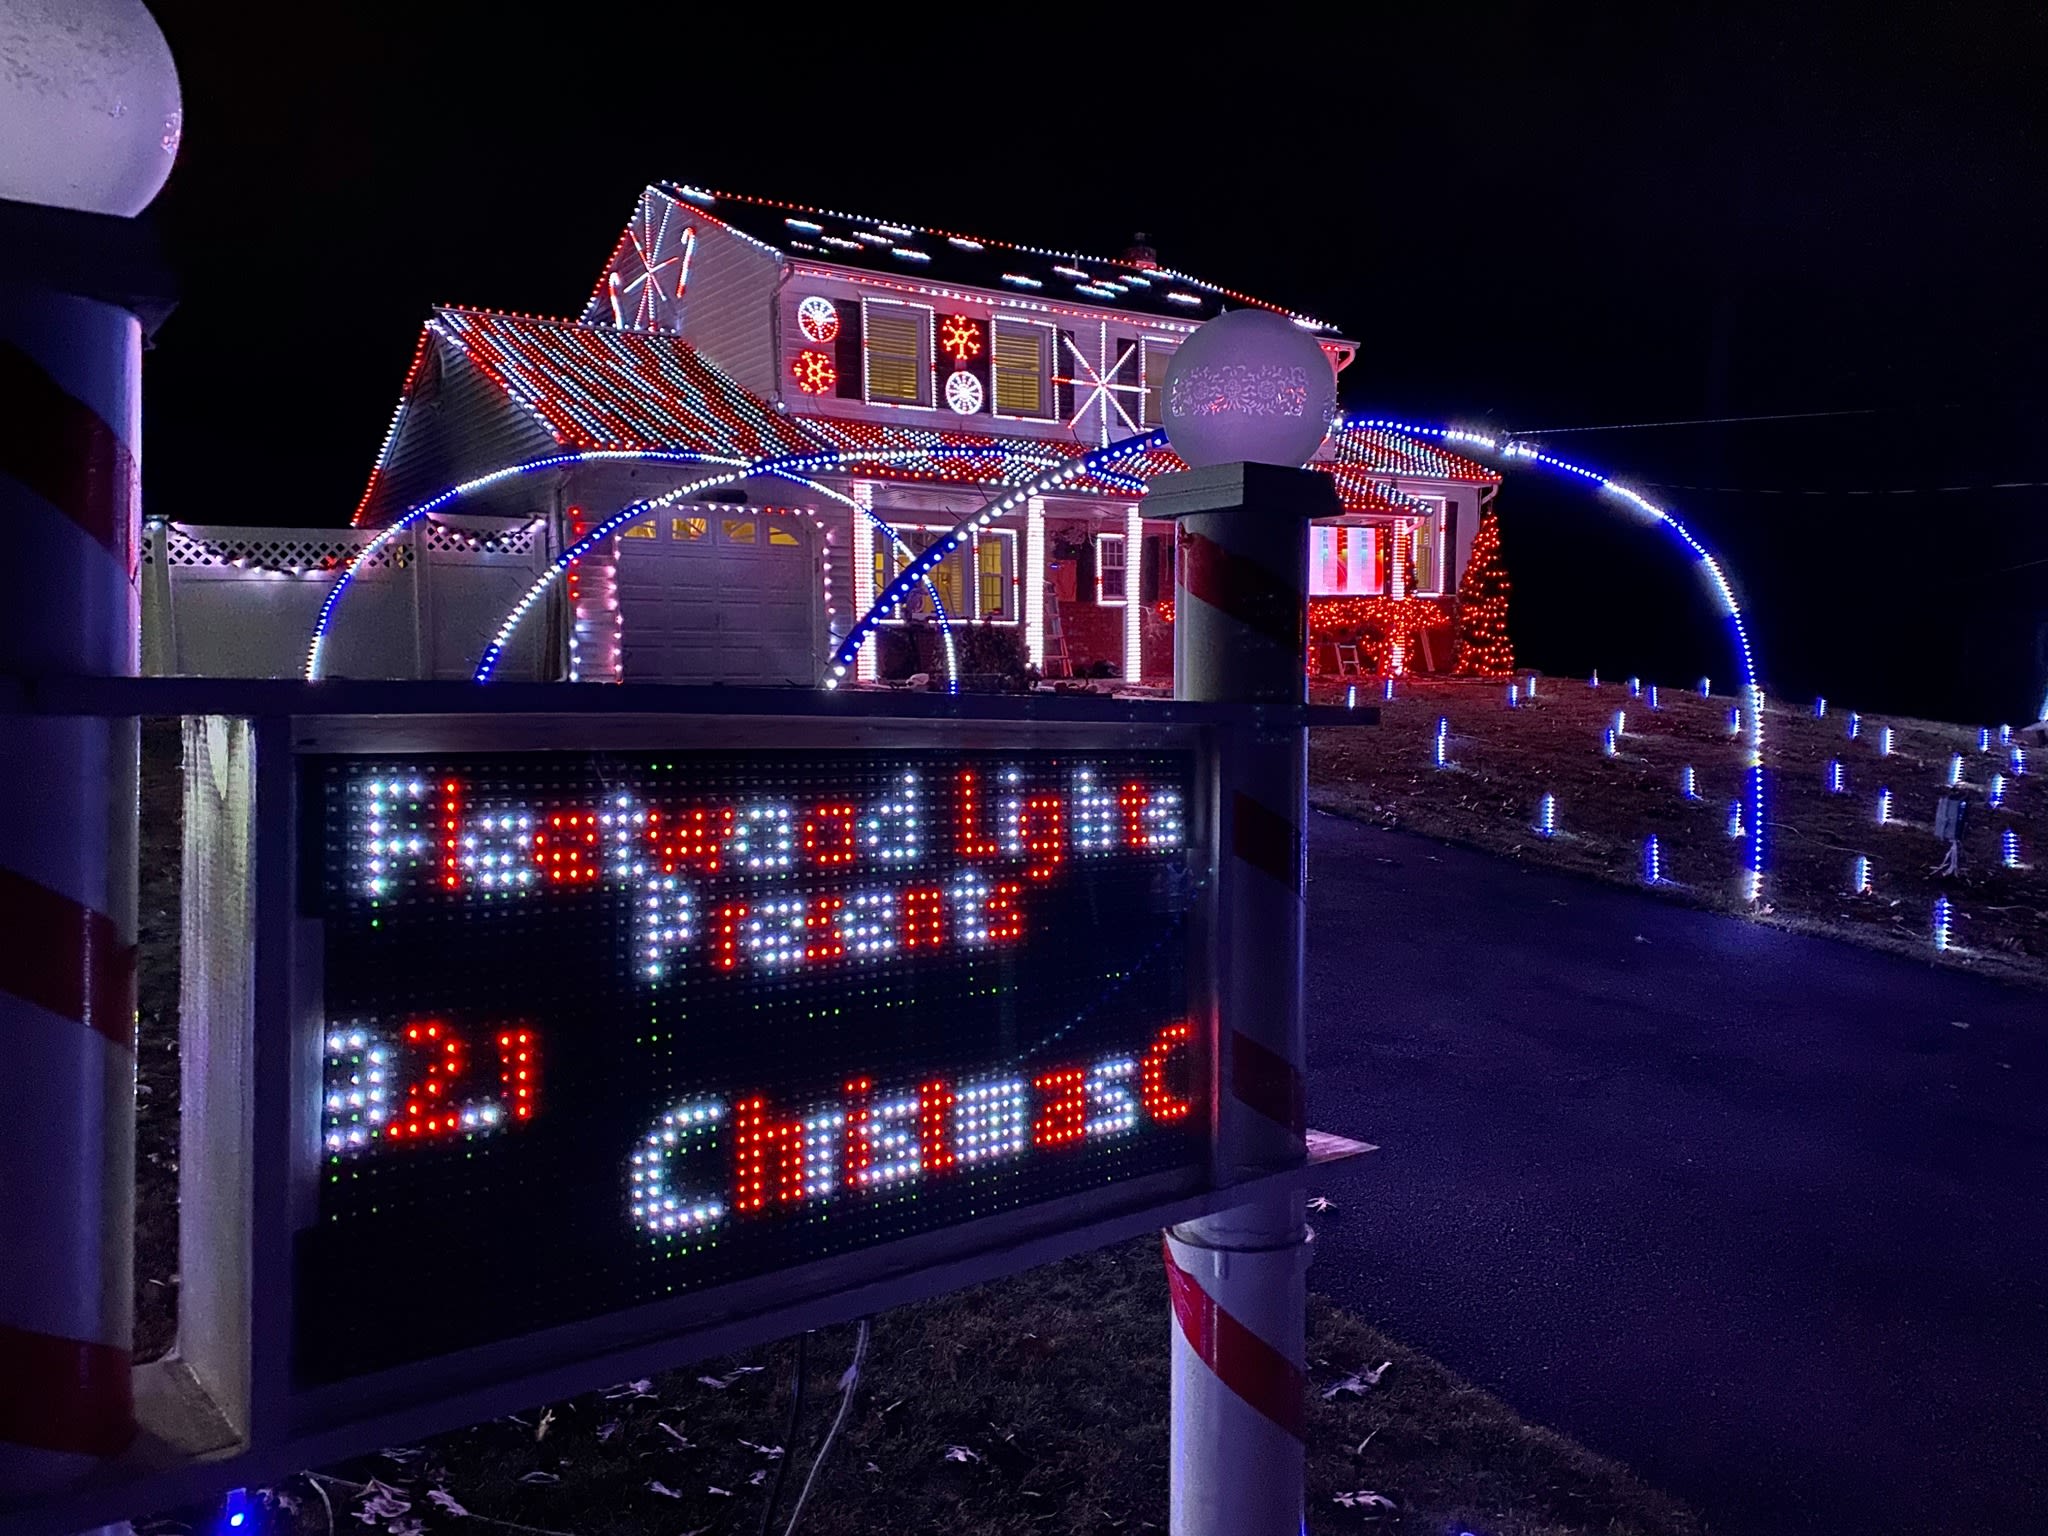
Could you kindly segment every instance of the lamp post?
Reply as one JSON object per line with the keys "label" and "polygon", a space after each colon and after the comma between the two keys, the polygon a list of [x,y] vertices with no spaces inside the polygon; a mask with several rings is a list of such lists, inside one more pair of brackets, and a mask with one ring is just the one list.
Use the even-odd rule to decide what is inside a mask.
{"label": "lamp post", "polygon": [[[79,1480],[133,1437],[131,1386],[137,778],[138,722],[24,715],[0,728],[0,793],[16,812],[0,820],[0,1033],[9,1043],[9,1068],[0,1075],[0,1495],[48,1490]],[[0,672],[32,688],[44,678],[133,675],[138,665],[140,358],[145,323],[161,317],[164,286],[139,215],[168,177],[181,126],[177,77],[165,41],[139,0],[73,0],[12,13],[0,92],[0,396],[9,403],[0,434],[0,510],[11,544],[0,596]]]}

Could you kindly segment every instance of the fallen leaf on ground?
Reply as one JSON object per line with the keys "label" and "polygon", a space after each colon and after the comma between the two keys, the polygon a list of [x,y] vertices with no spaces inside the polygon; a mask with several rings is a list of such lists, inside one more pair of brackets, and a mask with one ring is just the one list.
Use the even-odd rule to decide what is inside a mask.
{"label": "fallen leaf on ground", "polygon": [[1370,1490],[1358,1490],[1347,1492],[1340,1492],[1334,1496],[1334,1501],[1345,1508],[1379,1508],[1392,1509],[1396,1506],[1391,1499]]}
{"label": "fallen leaf on ground", "polygon": [[518,1479],[519,1483],[540,1485],[557,1484],[562,1480],[555,1474],[539,1470],[534,1470],[524,1474]]}
{"label": "fallen leaf on ground", "polygon": [[658,1480],[650,1480],[646,1485],[648,1490],[658,1495],[671,1499],[679,1499],[683,1496],[680,1492],[669,1487]]}
{"label": "fallen leaf on ground", "polygon": [[967,1447],[959,1445],[950,1445],[944,1448],[944,1459],[955,1462],[979,1462],[984,1459],[980,1454]]}
{"label": "fallen leaf on ground", "polygon": [[436,1487],[428,1491],[427,1498],[435,1506],[451,1516],[466,1517],[471,1513],[445,1489]]}

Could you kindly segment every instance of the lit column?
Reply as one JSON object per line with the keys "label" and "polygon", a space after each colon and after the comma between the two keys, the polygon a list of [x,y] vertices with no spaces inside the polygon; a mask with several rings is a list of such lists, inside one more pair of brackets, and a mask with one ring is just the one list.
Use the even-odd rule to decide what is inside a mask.
{"label": "lit column", "polygon": [[1142,581],[1143,523],[1137,504],[1127,507],[1125,524],[1126,598],[1124,613],[1123,654],[1122,676],[1127,683],[1142,683],[1143,585]]}
{"label": "lit column", "polygon": [[1045,664],[1045,589],[1047,578],[1045,559],[1045,514],[1043,497],[1031,497],[1027,504],[1025,530],[1023,613],[1028,664],[1042,671]]}
{"label": "lit column", "polygon": [[[872,482],[856,480],[852,487],[853,498],[859,510],[853,512],[851,541],[852,559],[852,610],[855,615],[866,616],[875,602],[874,579],[875,532],[872,517],[874,489]],[[875,681],[878,676],[877,645],[871,643],[861,646],[855,661],[855,681]]]}

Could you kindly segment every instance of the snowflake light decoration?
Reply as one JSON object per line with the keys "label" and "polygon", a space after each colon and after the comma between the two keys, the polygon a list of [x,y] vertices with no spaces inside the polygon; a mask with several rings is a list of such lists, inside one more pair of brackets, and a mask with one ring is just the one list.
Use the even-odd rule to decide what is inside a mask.
{"label": "snowflake light decoration", "polygon": [[947,405],[957,414],[968,415],[978,413],[983,407],[985,396],[982,384],[975,375],[963,369],[952,373],[946,380],[944,394]]}
{"label": "snowflake light decoration", "polygon": [[942,349],[957,363],[965,363],[979,356],[984,346],[980,324],[969,316],[949,315],[942,320],[940,336]]}
{"label": "snowflake light decoration", "polygon": [[806,394],[819,395],[830,393],[837,385],[837,367],[831,356],[821,351],[807,349],[797,353],[792,362],[791,371],[798,388]]}
{"label": "snowflake light decoration", "polygon": [[802,299],[798,307],[797,316],[800,329],[805,339],[817,343],[831,343],[840,334],[840,319],[834,302],[821,295],[811,295]]}
{"label": "snowflake light decoration", "polygon": [[1134,368],[1131,383],[1119,382],[1125,366],[1137,358],[1136,344],[1126,344],[1112,363],[1108,356],[1109,345],[1106,329],[1101,336],[1097,360],[1091,361],[1068,335],[1061,338],[1077,370],[1072,376],[1055,376],[1054,382],[1072,385],[1077,409],[1067,425],[1079,432],[1081,423],[1092,411],[1097,416],[1098,445],[1107,446],[1114,436],[1124,435],[1114,430],[1120,421],[1125,434],[1140,431],[1139,424],[1125,407],[1122,396],[1143,396],[1145,387]]}

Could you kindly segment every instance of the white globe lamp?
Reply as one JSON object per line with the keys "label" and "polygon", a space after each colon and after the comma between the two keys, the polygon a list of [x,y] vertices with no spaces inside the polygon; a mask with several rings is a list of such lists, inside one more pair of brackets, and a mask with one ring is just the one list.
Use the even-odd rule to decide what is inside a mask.
{"label": "white globe lamp", "polygon": [[165,38],[140,0],[0,0],[0,199],[132,218],[150,203],[170,174],[182,130],[178,75]]}
{"label": "white globe lamp", "polygon": [[1305,465],[1327,435],[1337,409],[1335,370],[1317,342],[1283,315],[1249,307],[1226,313],[1201,325],[1174,354],[1169,365],[1161,419],[1173,449],[1193,468],[1242,461],[1297,468]]}

